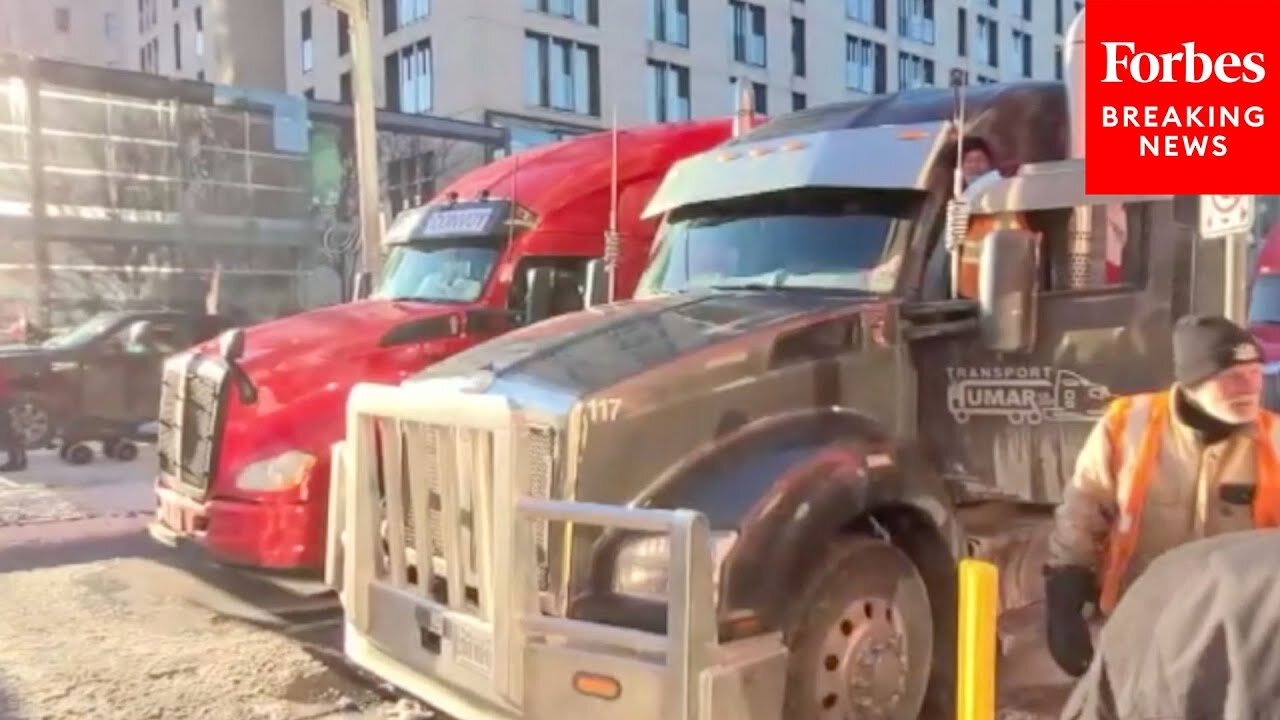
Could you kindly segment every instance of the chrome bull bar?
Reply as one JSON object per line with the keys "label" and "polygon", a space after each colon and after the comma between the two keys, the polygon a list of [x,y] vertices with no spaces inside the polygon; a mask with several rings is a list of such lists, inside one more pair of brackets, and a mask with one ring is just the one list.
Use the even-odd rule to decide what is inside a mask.
{"label": "chrome bull bar", "polygon": [[[707,519],[694,511],[643,509],[536,498],[517,484],[528,461],[523,414],[505,398],[462,392],[454,386],[428,382],[400,387],[358,385],[348,403],[348,440],[334,446],[325,580],[339,592],[345,615],[345,652],[356,664],[460,720],[547,720],[587,713],[632,718],[684,720],[778,717],[786,654],[777,636],[719,644],[714,603],[713,553]],[[666,535],[669,539],[668,632],[663,635],[551,615],[540,597],[534,543],[535,524],[549,522],[600,526]],[[465,433],[487,432],[491,468],[456,463],[451,474],[437,474],[444,548],[428,548],[427,502],[420,496],[425,472],[413,462],[422,427],[447,428],[458,444]],[[577,683],[583,673],[605,677],[622,687],[620,698],[604,699],[584,693]],[[477,588],[470,601],[464,595],[463,556],[473,550]],[[469,494],[472,545],[464,550],[459,517]],[[397,520],[406,508],[416,514],[411,539]],[[432,593],[431,577],[439,574],[448,588],[447,597]],[[442,639],[436,648],[425,649],[423,638],[433,634]],[[392,428],[392,443],[378,441]],[[488,673],[476,670],[488,658]]]}

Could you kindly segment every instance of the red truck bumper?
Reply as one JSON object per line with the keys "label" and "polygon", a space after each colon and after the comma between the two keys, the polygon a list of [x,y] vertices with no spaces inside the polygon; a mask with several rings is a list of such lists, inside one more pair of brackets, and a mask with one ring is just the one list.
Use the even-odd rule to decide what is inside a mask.
{"label": "red truck bumper", "polygon": [[182,495],[158,481],[153,485],[156,501],[155,517],[148,527],[153,539],[168,545],[191,543],[201,546],[216,561],[229,564],[280,570],[318,570],[323,568],[325,508],[314,503],[258,503],[239,500],[213,499],[201,502]]}

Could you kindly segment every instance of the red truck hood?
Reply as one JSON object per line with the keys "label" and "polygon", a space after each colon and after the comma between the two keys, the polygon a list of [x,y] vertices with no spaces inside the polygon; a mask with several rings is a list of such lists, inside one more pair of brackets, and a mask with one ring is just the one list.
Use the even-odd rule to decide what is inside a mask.
{"label": "red truck hood", "polygon": [[278,355],[285,351],[291,353],[307,352],[319,346],[329,347],[374,344],[387,331],[404,321],[448,313],[460,309],[455,305],[443,305],[413,302],[396,302],[384,300],[365,300],[318,308],[246,328],[246,347],[240,364],[247,367],[260,364],[264,358]]}
{"label": "red truck hood", "polygon": [[1262,347],[1265,360],[1269,362],[1280,361],[1280,324],[1274,323],[1255,323],[1250,325],[1250,330],[1254,337]]}
{"label": "red truck hood", "polygon": [[320,308],[245,328],[245,351],[238,363],[255,383],[270,389],[274,401],[288,402],[297,391],[308,392],[327,379],[334,379],[353,374],[361,375],[367,358],[380,350],[379,341],[385,333],[404,322],[459,311],[462,306],[380,300],[367,300]]}

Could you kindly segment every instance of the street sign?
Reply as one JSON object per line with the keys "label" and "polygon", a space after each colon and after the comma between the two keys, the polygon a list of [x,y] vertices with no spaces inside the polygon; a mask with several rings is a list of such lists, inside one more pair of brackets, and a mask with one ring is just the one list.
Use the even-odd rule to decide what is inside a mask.
{"label": "street sign", "polygon": [[1201,199],[1200,216],[1200,235],[1205,238],[1219,238],[1234,234],[1248,232],[1253,229],[1255,218],[1255,199],[1253,195],[1202,195]]}

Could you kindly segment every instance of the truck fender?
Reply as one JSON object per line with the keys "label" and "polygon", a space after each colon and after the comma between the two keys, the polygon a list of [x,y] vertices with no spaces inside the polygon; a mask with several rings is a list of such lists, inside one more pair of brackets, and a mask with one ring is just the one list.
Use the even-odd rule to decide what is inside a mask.
{"label": "truck fender", "polygon": [[878,535],[893,542],[914,558],[933,591],[950,593],[955,560],[964,550],[963,534],[944,483],[912,447],[896,443],[890,433],[873,419],[855,412],[823,408],[757,420],[733,430],[665,473],[636,504],[704,511],[714,529],[736,529],[740,536],[724,560],[721,578],[721,611],[751,611],[766,628],[778,629],[792,597],[823,561],[823,549],[841,535],[860,533]]}

